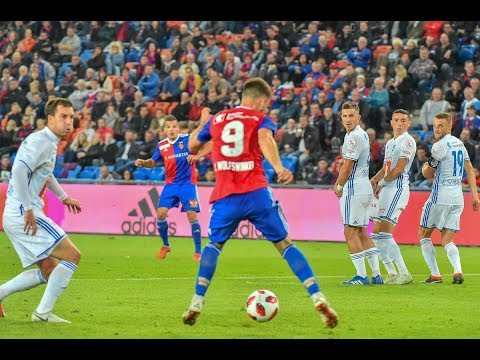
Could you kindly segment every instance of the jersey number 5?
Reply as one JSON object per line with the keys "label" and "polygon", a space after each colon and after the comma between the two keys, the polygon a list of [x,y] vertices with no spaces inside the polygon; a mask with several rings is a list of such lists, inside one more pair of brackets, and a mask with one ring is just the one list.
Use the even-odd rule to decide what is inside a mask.
{"label": "jersey number 5", "polygon": [[221,138],[226,145],[222,145],[220,149],[221,153],[226,157],[236,157],[242,154],[244,149],[244,124],[240,121],[234,120],[225,125],[222,131]]}

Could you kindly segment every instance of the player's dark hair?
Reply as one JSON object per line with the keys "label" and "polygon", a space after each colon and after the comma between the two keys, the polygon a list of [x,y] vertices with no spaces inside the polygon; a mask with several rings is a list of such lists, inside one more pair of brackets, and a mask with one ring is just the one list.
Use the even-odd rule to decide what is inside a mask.
{"label": "player's dark hair", "polygon": [[56,97],[51,99],[46,103],[45,108],[45,115],[48,120],[48,118],[49,114],[50,115],[54,116],[58,105],[60,105],[66,107],[73,107],[72,102],[68,99],[66,98]]}
{"label": "player's dark hair", "polygon": [[450,125],[452,124],[452,118],[449,113],[445,112],[442,112],[434,116],[438,119],[442,119],[446,120],[447,124]]}
{"label": "player's dark hair", "polygon": [[167,115],[165,118],[163,126],[164,128],[166,123],[168,120],[169,122],[176,121],[178,122],[177,118],[175,116],[171,115]]}
{"label": "player's dark hair", "polygon": [[359,113],[359,108],[357,104],[350,101],[343,102],[341,110],[345,110],[352,109]]}
{"label": "player's dark hair", "polygon": [[259,77],[251,78],[245,82],[243,90],[243,96],[251,98],[255,98],[262,97],[268,99],[272,98],[272,91],[270,87],[267,82],[263,79]]}
{"label": "player's dark hair", "polygon": [[403,109],[397,109],[393,111],[392,115],[395,114],[401,114],[406,115],[410,120],[410,114],[407,110]]}

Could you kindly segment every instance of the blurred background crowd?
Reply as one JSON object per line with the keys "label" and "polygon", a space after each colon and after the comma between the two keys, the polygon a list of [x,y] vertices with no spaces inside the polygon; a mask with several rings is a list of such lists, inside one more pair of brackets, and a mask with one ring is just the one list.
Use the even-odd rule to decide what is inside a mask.
{"label": "blurred background crowd", "polygon": [[[383,163],[385,143],[393,136],[389,122],[393,109],[402,108],[410,112],[412,121],[410,132],[417,141],[417,154],[411,170],[411,186],[428,189],[432,183],[423,177],[420,170],[435,140],[432,135],[433,116],[441,111],[450,112],[454,120],[452,133],[464,142],[478,175],[480,160],[480,74],[479,69],[480,21],[437,21],[74,21],[0,21],[0,158],[2,179],[7,179],[19,145],[26,136],[45,127],[44,105],[50,97],[60,96],[71,99],[75,112],[74,131],[59,146],[55,176],[60,179],[137,180],[159,181],[166,179],[162,160],[154,170],[135,169],[134,159],[151,157],[159,140],[165,137],[162,129],[165,116],[171,114],[179,120],[182,132],[190,132],[196,127],[203,107],[208,106],[214,112],[240,105],[243,83],[251,77],[260,76],[272,86],[273,97],[268,113],[278,123],[276,138],[284,164],[294,172],[297,184],[333,185],[342,163],[341,148],[345,133],[339,116],[342,103],[347,100],[358,103],[362,113],[362,124],[371,139],[371,175],[375,174]],[[196,163],[198,181],[215,182],[215,176],[208,156]],[[274,170],[264,161],[264,167],[269,181],[275,182]]]}

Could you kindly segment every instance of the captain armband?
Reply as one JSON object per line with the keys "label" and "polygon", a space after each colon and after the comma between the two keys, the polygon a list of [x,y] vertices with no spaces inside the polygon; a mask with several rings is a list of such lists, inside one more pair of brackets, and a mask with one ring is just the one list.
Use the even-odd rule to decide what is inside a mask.
{"label": "captain armband", "polygon": [[430,156],[428,160],[428,164],[433,168],[437,168],[437,167],[439,163],[439,161],[435,159],[431,156]]}

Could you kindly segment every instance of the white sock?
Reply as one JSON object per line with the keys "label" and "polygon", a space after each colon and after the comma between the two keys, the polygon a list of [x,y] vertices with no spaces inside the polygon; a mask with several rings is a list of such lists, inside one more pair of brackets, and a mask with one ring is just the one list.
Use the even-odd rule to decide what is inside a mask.
{"label": "white sock", "polygon": [[388,233],[384,233],[382,234],[386,234],[387,242],[386,242],[388,250],[387,250],[389,255],[393,260],[397,266],[399,273],[404,275],[408,275],[410,273],[409,272],[403,259],[400,249],[398,245],[394,239],[392,234]]}
{"label": "white sock", "polygon": [[367,277],[367,275],[365,263],[364,259],[365,255],[364,256],[363,250],[362,252],[351,254],[350,255],[352,262],[357,272],[357,275],[364,277]]}
{"label": "white sock", "polygon": [[[378,255],[387,270],[388,274],[397,275],[397,271],[394,265],[392,258],[389,256],[388,251],[387,242],[385,236],[386,233],[383,232],[379,234],[370,234],[372,240],[376,246],[379,252]],[[373,235],[376,235],[375,241]]]}
{"label": "white sock", "polygon": [[379,264],[379,260],[378,256],[379,250],[375,247],[373,247],[363,251],[364,254],[368,261],[369,265],[372,270],[372,277],[374,277],[380,275]]}
{"label": "white sock", "polygon": [[430,238],[425,238],[420,241],[423,256],[430,270],[432,276],[440,276],[440,272],[437,264],[436,257],[436,253],[434,247]]}
{"label": "white sock", "polygon": [[77,265],[67,261],[61,260],[53,270],[50,276],[43,296],[36,310],[37,313],[42,314],[48,313],[52,311],[53,307],[56,302],[58,298],[63,292],[69,283],[73,275],[77,268]]}
{"label": "white sock", "polygon": [[451,242],[444,247],[447,254],[447,256],[454,270],[454,274],[461,273],[462,273],[459,251],[455,244]]}
{"label": "white sock", "polygon": [[32,270],[27,270],[21,273],[12,279],[8,281],[0,286],[0,303],[5,298],[13,293],[27,290],[46,282],[40,270],[41,269],[30,269]]}

